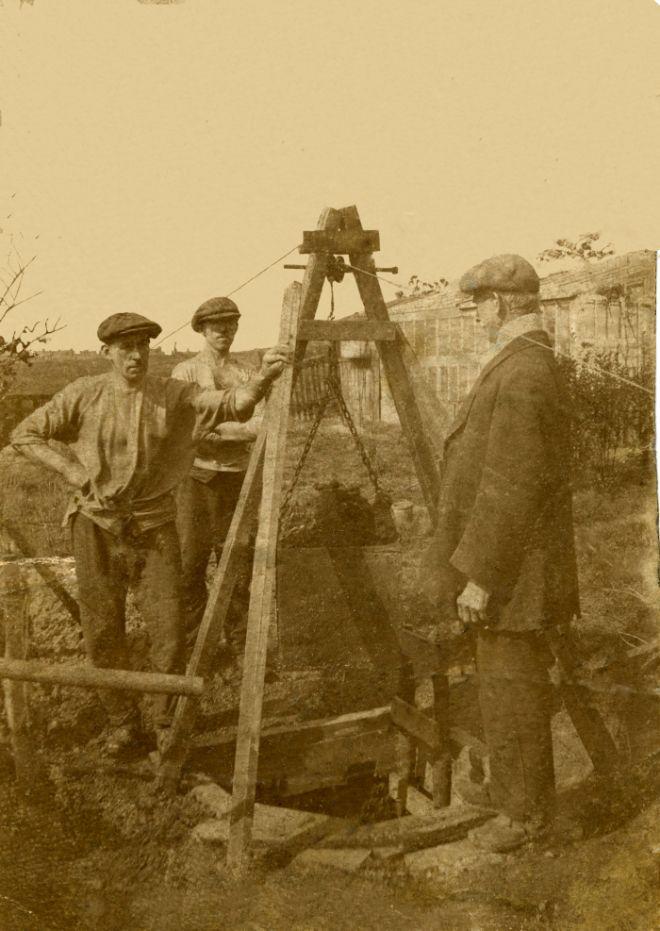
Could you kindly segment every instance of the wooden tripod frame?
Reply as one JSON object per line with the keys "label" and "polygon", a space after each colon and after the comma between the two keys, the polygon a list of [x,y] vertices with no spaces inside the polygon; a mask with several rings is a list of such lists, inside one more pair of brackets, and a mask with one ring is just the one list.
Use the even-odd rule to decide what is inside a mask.
{"label": "wooden tripod frame", "polygon": [[[389,320],[371,250],[378,247],[378,232],[363,230],[356,207],[328,208],[321,215],[316,231],[306,234],[302,251],[309,255],[302,284],[294,282],[285,291],[279,341],[294,349],[294,365],[286,369],[271,391],[263,426],[254,446],[187,671],[188,677],[207,677],[223,634],[224,621],[241,562],[242,547],[253,529],[257,526],[238,724],[227,859],[233,869],[243,869],[248,863],[254,811],[261,732],[264,683],[269,637],[276,615],[276,571],[278,528],[282,498],[289,410],[297,366],[303,359],[309,339],[375,341],[404,435],[407,440],[426,507],[435,523],[440,453],[436,445],[444,433],[436,412],[416,387],[415,361],[398,327]],[[442,657],[438,657],[438,668],[428,669],[429,645],[418,646],[410,636],[408,646],[401,646],[411,663],[404,664],[402,686],[389,714],[403,736],[403,753],[397,797],[404,809],[411,764],[410,751],[416,741],[435,750],[434,801],[448,805],[451,770],[447,740],[463,745],[475,744],[448,726],[448,699],[439,680],[434,681],[434,701],[441,709],[432,722],[414,705],[411,669],[421,663],[422,672],[435,674],[442,665]],[[616,747],[596,710],[584,708],[583,695],[571,677],[566,651],[550,643],[566,677],[561,693],[574,724],[598,771],[607,771],[616,759]],[[315,321],[324,279],[334,254],[348,254],[367,320]],[[178,700],[168,743],[161,754],[159,780],[163,786],[177,784],[190,744],[197,711],[196,701],[182,695]]]}
{"label": "wooden tripod frame", "polygon": [[[294,282],[285,291],[279,341],[287,344],[294,350],[294,365],[286,370],[271,391],[263,426],[254,447],[187,671],[188,675],[207,676],[223,634],[223,625],[240,564],[241,546],[257,524],[236,750],[228,856],[229,864],[240,868],[248,859],[255,797],[265,671],[270,628],[275,616],[276,553],[280,505],[282,499],[287,430],[296,367],[303,359],[309,339],[337,340],[368,339],[375,340],[402,428],[408,440],[420,487],[431,515],[435,517],[435,497],[439,481],[437,452],[429,438],[428,413],[420,407],[403,353],[404,341],[398,329],[391,323],[375,269],[372,249],[379,246],[376,232],[363,230],[357,209],[353,207],[323,210],[315,232],[306,236],[305,252],[310,253],[302,284]],[[314,320],[329,263],[334,253],[347,251],[367,319],[356,321],[318,321]],[[161,754],[159,779],[162,785],[177,784],[184,764],[197,712],[197,704],[184,696],[177,702],[168,744]]]}

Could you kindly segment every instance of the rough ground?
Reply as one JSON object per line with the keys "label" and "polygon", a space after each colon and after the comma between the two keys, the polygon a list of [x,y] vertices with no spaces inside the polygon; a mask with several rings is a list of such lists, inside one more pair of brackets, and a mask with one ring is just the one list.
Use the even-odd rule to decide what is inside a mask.
{"label": "rough ground", "polygon": [[[51,928],[150,931],[225,929],[453,929],[621,929],[645,931],[657,925],[658,837],[658,763],[647,756],[658,749],[654,706],[636,697],[615,701],[605,694],[597,699],[628,762],[621,777],[604,783],[588,778],[584,755],[563,712],[554,719],[558,775],[567,788],[561,800],[566,832],[537,846],[505,857],[477,857],[466,841],[382,863],[371,862],[355,874],[329,868],[304,869],[285,858],[259,860],[249,881],[233,879],[224,868],[223,852],[193,842],[190,829],[207,815],[185,793],[169,801],[155,796],[146,767],[128,768],[122,773],[104,771],[99,738],[106,722],[93,694],[79,690],[33,688],[34,727],[51,779],[51,785],[24,798],[14,782],[10,758],[0,755],[0,928],[12,931]],[[615,681],[636,687],[653,682],[654,670],[645,657],[625,660],[628,650],[657,638],[654,503],[649,484],[633,473],[609,492],[582,490],[576,496],[576,525],[584,615],[577,628],[586,674],[602,684]],[[67,554],[66,539],[57,526],[64,492],[56,483],[44,484],[38,472],[5,464],[1,469],[4,488],[2,515],[19,521],[37,552]],[[340,712],[358,696],[318,670],[273,669],[265,698],[274,713],[308,717]],[[368,481],[345,436],[331,431],[319,436],[297,494],[298,503],[315,501],[315,482],[354,485],[371,501]],[[75,662],[81,655],[79,631],[53,602],[36,599],[33,621],[34,654],[53,662]],[[368,440],[391,498],[420,504],[410,462],[399,436],[378,430]],[[348,797],[341,791],[314,801],[315,807],[357,818],[390,815],[381,786],[361,784]],[[204,704],[209,719],[235,704],[239,670],[228,661],[219,670]],[[415,572],[421,541],[412,539],[401,543],[399,582],[410,612],[416,611]],[[131,635],[135,665],[144,665],[148,645],[137,616],[131,613]],[[293,438],[289,474],[303,439]]]}

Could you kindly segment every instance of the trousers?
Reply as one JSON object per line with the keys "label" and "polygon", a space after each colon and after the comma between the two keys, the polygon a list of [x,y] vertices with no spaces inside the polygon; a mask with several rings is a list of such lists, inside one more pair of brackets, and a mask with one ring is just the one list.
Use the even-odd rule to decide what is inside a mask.
{"label": "trousers", "polygon": [[196,478],[194,473],[186,477],[179,487],[177,495],[177,525],[181,548],[182,572],[182,603],[185,616],[186,631],[191,634],[198,628],[203,616],[207,599],[206,575],[209,559],[213,551],[219,560],[239,496],[245,472],[214,472],[209,480]]}
{"label": "trousers", "polygon": [[[100,667],[124,669],[130,668],[125,629],[125,608],[129,587],[133,587],[138,608],[146,626],[150,642],[150,661],[155,672],[179,673],[184,671],[184,635],[180,605],[180,559],[177,533],[173,521],[137,535],[127,532],[120,537],[101,528],[83,514],[77,513],[71,520],[72,543],[75,560],[82,630],[87,653],[93,664]],[[131,693],[104,689],[99,694],[113,726],[136,722],[140,716],[137,701]],[[158,694],[152,704],[155,726],[166,725],[170,720],[173,697]]]}
{"label": "trousers", "polygon": [[554,706],[554,695],[547,670],[554,660],[540,632],[518,633],[480,629],[477,636],[477,666],[480,708],[490,763],[490,796],[495,808],[517,821],[545,820],[551,815],[554,804],[554,773],[551,722]]}

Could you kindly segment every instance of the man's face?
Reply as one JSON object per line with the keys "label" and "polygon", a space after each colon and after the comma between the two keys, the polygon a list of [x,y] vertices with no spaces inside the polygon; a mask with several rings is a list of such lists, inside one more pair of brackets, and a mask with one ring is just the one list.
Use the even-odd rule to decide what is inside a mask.
{"label": "man's face", "polygon": [[207,343],[213,350],[222,354],[226,354],[229,350],[231,346],[238,329],[238,320],[234,317],[228,317],[228,318],[212,320],[204,324],[202,332]]}
{"label": "man's face", "polygon": [[109,358],[116,372],[129,384],[139,384],[147,374],[149,351],[149,337],[145,335],[127,335],[122,336],[103,346],[102,353]]}
{"label": "man's face", "polygon": [[500,316],[500,306],[497,297],[494,293],[489,293],[475,296],[476,310],[476,319],[486,332],[488,338],[491,343],[495,342],[497,335],[502,324],[502,320]]}

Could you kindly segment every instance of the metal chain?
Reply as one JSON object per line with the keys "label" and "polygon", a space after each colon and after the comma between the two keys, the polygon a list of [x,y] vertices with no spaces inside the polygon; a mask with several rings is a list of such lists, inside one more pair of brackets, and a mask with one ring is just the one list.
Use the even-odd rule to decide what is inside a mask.
{"label": "metal chain", "polygon": [[332,346],[330,352],[330,359],[329,372],[327,384],[331,394],[337,402],[342,419],[349,429],[361,459],[372,483],[375,493],[378,494],[380,490],[378,477],[371,460],[358,432],[351,414],[344,397],[341,385],[338,360]]}
{"label": "metal chain", "polygon": [[317,432],[324,415],[327,406],[331,398],[328,394],[319,402],[315,417],[298,461],[295,467],[291,481],[283,497],[280,509],[280,520],[288,508],[290,500],[300,478],[303,468],[312,446]]}

